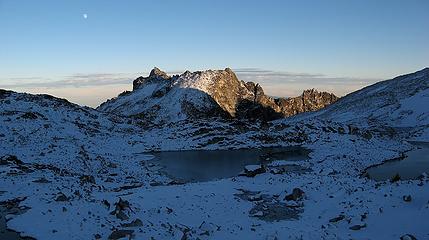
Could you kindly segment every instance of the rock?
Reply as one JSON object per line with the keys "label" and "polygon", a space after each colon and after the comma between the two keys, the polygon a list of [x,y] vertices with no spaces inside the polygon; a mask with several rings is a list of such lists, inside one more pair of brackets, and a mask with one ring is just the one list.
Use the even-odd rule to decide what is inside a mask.
{"label": "rock", "polygon": [[96,182],[94,176],[88,175],[83,175],[80,177],[80,181],[82,185],[86,183],[95,184],[96,184]]}
{"label": "rock", "polygon": [[301,96],[290,98],[282,98],[276,99],[276,104],[281,108],[281,113],[285,116],[290,116],[305,112],[311,111],[315,111],[325,107],[337,101],[339,99],[334,94],[325,92],[319,92],[314,89],[304,90]]}
{"label": "rock", "polygon": [[349,229],[354,230],[356,231],[366,227],[366,224],[362,224],[364,225],[354,225],[350,227],[349,228]]}
{"label": "rock", "polygon": [[56,196],[55,201],[60,202],[62,202],[69,201],[69,197],[67,197],[64,193],[60,192],[57,194],[57,198]]}
{"label": "rock", "polygon": [[124,200],[123,201],[120,197],[118,201],[118,202],[115,203],[115,209],[109,214],[114,215],[119,219],[123,221],[129,219],[129,217],[126,213],[125,211],[127,211],[130,209],[130,205],[128,201]]}
{"label": "rock", "polygon": [[180,180],[173,180],[169,182],[168,181],[167,185],[181,185],[185,184],[185,182]]}
{"label": "rock", "polygon": [[249,177],[253,177],[259,174],[265,173],[266,172],[266,168],[262,165],[258,164],[260,165],[249,165],[245,166],[244,171],[245,176]]}
{"label": "rock", "polygon": [[403,198],[404,201],[407,202],[411,202],[412,198],[411,195],[404,195]]}
{"label": "rock", "polygon": [[128,201],[124,200],[123,201],[120,197],[119,200],[116,204],[115,202],[115,205],[116,207],[122,210],[124,210],[130,208],[130,205]]}
{"label": "rock", "polygon": [[156,67],[154,67],[151,71],[148,77],[144,77],[140,76],[140,77],[133,81],[133,91],[138,89],[147,84],[162,81],[169,80],[172,78],[171,77],[167,75],[167,74]]}
{"label": "rock", "polygon": [[262,217],[264,215],[263,211],[258,211],[252,214],[250,215],[253,217]]}
{"label": "rock", "polygon": [[105,200],[102,200],[102,204],[106,206],[108,210],[109,208],[110,210],[110,204],[107,200],[103,199]]}
{"label": "rock", "polygon": [[51,183],[51,181],[47,180],[47,179],[43,177],[35,180],[32,181],[35,183]]}
{"label": "rock", "polygon": [[18,208],[21,202],[27,199],[27,197],[18,197],[16,198],[4,201],[0,201],[0,205],[8,209],[9,210],[16,208]]}
{"label": "rock", "polygon": [[212,233],[216,231],[219,231],[220,230],[220,226],[218,226],[212,223],[209,223],[205,221],[203,221],[198,228],[204,233]]}
{"label": "rock", "polygon": [[400,240],[416,240],[418,239],[414,236],[410,234],[406,234],[402,236],[401,235]]}
{"label": "rock", "polygon": [[111,191],[117,192],[124,191],[122,190],[127,190],[131,189],[138,188],[142,187],[144,185],[141,183],[137,184],[129,185],[125,185],[114,189]]}
{"label": "rock", "polygon": [[135,220],[129,223],[126,223],[120,225],[123,227],[141,227],[143,226],[143,222],[139,219],[135,219]]}
{"label": "rock", "polygon": [[390,181],[393,183],[394,182],[400,181],[401,179],[400,175],[398,173],[392,177]]}
{"label": "rock", "polygon": [[428,178],[428,174],[425,172],[422,173],[422,174],[418,176],[419,181],[420,180],[423,180]]}
{"label": "rock", "polygon": [[108,239],[111,240],[116,240],[127,237],[130,238],[131,238],[134,232],[134,230],[115,230],[109,235]]}
{"label": "rock", "polygon": [[297,201],[302,199],[304,195],[304,191],[299,188],[294,188],[292,192],[292,194],[286,195],[284,200],[291,201]]}
{"label": "rock", "polygon": [[24,163],[15,156],[13,155],[7,155],[0,158],[0,165],[5,165],[12,164],[16,165],[20,166],[18,165],[23,165]]}
{"label": "rock", "polygon": [[257,194],[255,195],[251,195],[248,197],[248,201],[261,201],[263,199],[261,194]]}
{"label": "rock", "polygon": [[344,215],[340,215],[337,217],[333,218],[329,220],[329,222],[334,223],[338,222],[344,219],[346,217]]}
{"label": "rock", "polygon": [[285,169],[283,168],[276,167],[271,169],[270,168],[270,173],[275,174],[281,174],[285,173]]}
{"label": "rock", "polygon": [[122,211],[117,211],[116,214],[115,214],[118,219],[123,220],[121,221],[127,220],[129,219],[128,215],[127,215],[121,210]]}
{"label": "rock", "polygon": [[27,112],[21,116],[21,118],[28,119],[29,119],[33,120],[38,118],[38,115],[35,113],[31,112]]}

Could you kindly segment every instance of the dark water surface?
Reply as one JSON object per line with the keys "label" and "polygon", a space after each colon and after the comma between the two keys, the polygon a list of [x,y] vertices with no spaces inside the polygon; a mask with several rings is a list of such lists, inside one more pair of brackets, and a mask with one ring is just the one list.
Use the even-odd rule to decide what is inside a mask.
{"label": "dark water surface", "polygon": [[154,161],[164,167],[163,171],[169,176],[182,181],[189,182],[201,182],[233,177],[238,175],[243,170],[246,165],[260,164],[262,161],[267,162],[275,160],[281,160],[296,161],[308,159],[309,149],[297,146],[292,147],[271,148],[253,149],[227,150],[215,150],[175,151],[152,153],[155,157]]}
{"label": "dark water surface", "polygon": [[386,162],[380,165],[369,168],[366,172],[368,173],[370,178],[379,181],[389,180],[398,173],[402,180],[411,179],[415,179],[423,173],[425,172],[429,174],[429,142],[409,142],[414,145],[418,148],[409,152],[405,153],[406,156],[403,160],[391,161]]}

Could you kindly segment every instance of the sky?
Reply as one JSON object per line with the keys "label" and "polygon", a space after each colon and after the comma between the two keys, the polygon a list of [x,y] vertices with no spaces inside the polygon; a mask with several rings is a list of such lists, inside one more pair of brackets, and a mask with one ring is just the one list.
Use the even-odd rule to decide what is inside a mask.
{"label": "sky", "polygon": [[416,71],[429,66],[429,0],[367,0],[351,1],[335,0],[293,1],[183,0],[124,1],[102,0],[60,0],[44,1],[0,0],[0,88],[33,93],[46,93],[65,98],[82,105],[95,106],[125,90],[132,89],[132,80],[141,75],[146,75],[155,66],[171,73],[231,67],[242,80],[259,82],[269,95],[282,97],[299,95],[304,89],[313,88],[332,92],[341,96],[381,80]]}

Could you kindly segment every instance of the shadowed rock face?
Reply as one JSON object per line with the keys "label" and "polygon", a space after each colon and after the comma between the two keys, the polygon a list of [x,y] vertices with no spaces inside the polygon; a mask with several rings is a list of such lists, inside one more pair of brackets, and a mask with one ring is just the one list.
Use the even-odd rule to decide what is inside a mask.
{"label": "shadowed rock face", "polygon": [[[186,118],[197,118],[215,117],[249,119],[258,119],[267,121],[290,116],[304,112],[318,110],[334,102],[338,99],[335,95],[324,92],[319,92],[313,89],[304,91],[301,96],[293,98],[273,98],[266,95],[259,84],[251,82],[246,82],[239,80],[233,71],[228,68],[224,70],[212,70],[192,72],[187,71],[180,75],[169,76],[158,68],[154,68],[147,77],[140,77],[133,81],[133,92],[108,101],[100,106],[99,110],[119,113],[123,115],[131,115],[148,116],[152,119],[160,118],[162,114],[167,114],[163,120],[185,115]],[[179,107],[171,107],[177,103]],[[176,110],[180,108],[178,112],[171,113]]]}

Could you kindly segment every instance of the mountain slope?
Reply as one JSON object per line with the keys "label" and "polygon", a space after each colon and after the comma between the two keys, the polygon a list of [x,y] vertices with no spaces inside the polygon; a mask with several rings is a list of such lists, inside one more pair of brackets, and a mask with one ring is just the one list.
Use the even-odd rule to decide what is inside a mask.
{"label": "mountain slope", "polygon": [[299,121],[317,118],[341,123],[357,125],[363,127],[370,127],[379,129],[384,128],[393,133],[423,140],[429,139],[429,68],[425,68],[417,72],[399,76],[389,80],[379,82],[347,95],[343,97],[333,104],[319,111],[305,114],[294,117],[291,121]]}
{"label": "mountain slope", "polygon": [[[424,117],[428,112],[425,101],[421,102],[427,92],[426,81],[407,82],[416,91],[378,94],[371,99],[376,103],[364,102],[372,93],[389,86],[369,87],[370,91],[327,109],[297,117],[268,122],[198,118],[169,123],[165,125],[144,127],[145,119],[122,117],[79,106],[47,95],[32,95],[0,90],[0,211],[6,210],[7,227],[37,239],[117,239],[124,233],[136,239],[278,239],[333,239],[337,238],[398,239],[407,232],[422,240],[428,233],[425,220],[429,215],[429,209],[425,207],[429,196],[428,177],[417,180],[379,183],[361,176],[366,167],[399,157],[414,148],[397,135],[391,136],[382,135],[365,126],[359,126],[359,132],[350,126],[366,120],[365,114],[390,109],[390,102],[399,103],[402,109],[411,108]],[[164,167],[149,151],[207,149],[254,148],[301,145],[311,150],[307,159],[295,161],[276,161],[266,166],[266,172],[251,178],[240,176],[208,182],[180,183],[163,171]],[[159,78],[143,78],[136,80],[134,93],[127,93],[111,102],[124,101],[116,107],[125,112],[134,106],[120,106],[130,100],[146,100],[142,104],[158,99],[166,109],[172,100],[183,100],[184,95],[195,103],[193,92],[186,87],[167,90],[174,77],[166,77],[158,72]],[[301,98],[293,100],[299,108],[312,108],[323,95],[307,90]],[[300,210],[296,219],[265,221],[260,217],[295,214],[296,209]],[[294,195],[295,187],[303,192],[302,200],[288,201],[287,196]],[[380,115],[378,120],[369,122],[377,126],[392,122]],[[148,90],[148,85],[161,91],[151,90],[148,99],[136,99]],[[393,99],[384,107],[380,98],[386,94]],[[226,105],[221,106],[212,98],[220,109],[220,113],[229,113]],[[180,84],[195,84],[199,82],[180,80]],[[404,202],[404,196],[412,196],[412,202]],[[293,172],[294,164],[304,171]],[[256,84],[249,84],[250,89],[259,88]],[[317,100],[313,102],[306,101],[307,96]],[[424,120],[416,118],[419,126]],[[411,225],[409,219],[418,219]],[[258,157],[268,160],[266,155]]]}
{"label": "mountain slope", "polygon": [[[96,158],[96,152],[113,152],[115,148],[127,146],[127,142],[119,140],[130,131],[139,134],[135,127],[123,123],[127,120],[115,116],[110,116],[87,107],[82,107],[64,100],[47,95],[36,95],[0,90],[0,155],[15,155],[26,162],[45,163],[60,168],[66,168],[70,171],[75,171],[88,174],[104,168],[108,158],[103,161],[91,161],[87,158]],[[107,138],[112,142],[106,143]]]}
{"label": "mountain slope", "polygon": [[429,104],[429,67],[417,72],[397,77],[390,80],[382,81],[347,95],[334,104],[314,114],[322,117],[344,122],[351,121],[361,121],[366,118],[368,122],[377,121],[393,126],[404,127],[429,124],[429,112],[427,111]]}
{"label": "mountain slope", "polygon": [[97,109],[101,111],[109,112],[127,116],[136,115],[155,122],[174,122],[190,118],[196,119],[213,117],[230,118],[256,119],[271,120],[296,114],[301,112],[318,110],[338,100],[335,95],[324,92],[320,93],[314,90],[304,91],[303,95],[296,98],[277,99],[267,96],[259,85],[252,82],[240,81],[231,69],[199,71],[192,73],[188,71],[180,75],[170,76],[155,67],[148,77],[140,77],[133,81],[133,91],[124,93],[100,105]]}

